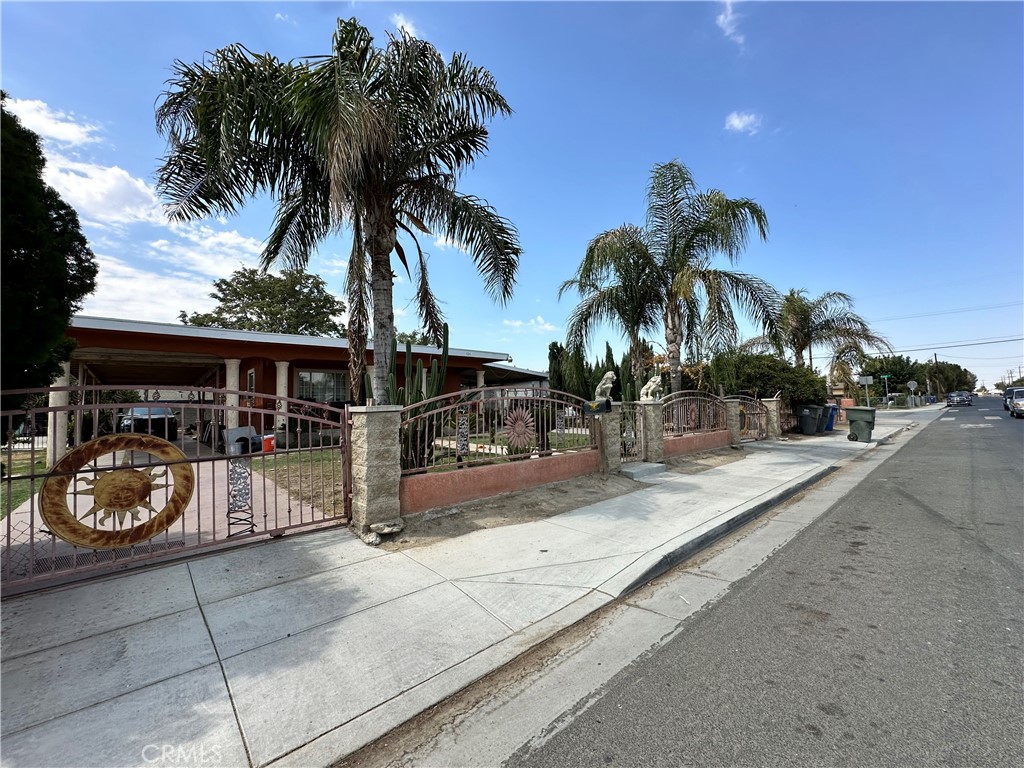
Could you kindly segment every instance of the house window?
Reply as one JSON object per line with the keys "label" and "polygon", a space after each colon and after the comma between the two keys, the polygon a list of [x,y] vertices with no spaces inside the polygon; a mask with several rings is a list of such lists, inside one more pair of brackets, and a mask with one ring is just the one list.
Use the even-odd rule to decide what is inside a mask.
{"label": "house window", "polygon": [[248,392],[255,392],[256,388],[256,371],[254,368],[248,370],[247,375],[247,384],[246,388]]}
{"label": "house window", "polygon": [[348,400],[348,374],[340,371],[323,371],[299,370],[297,373],[298,379],[297,394],[298,398],[324,403]]}

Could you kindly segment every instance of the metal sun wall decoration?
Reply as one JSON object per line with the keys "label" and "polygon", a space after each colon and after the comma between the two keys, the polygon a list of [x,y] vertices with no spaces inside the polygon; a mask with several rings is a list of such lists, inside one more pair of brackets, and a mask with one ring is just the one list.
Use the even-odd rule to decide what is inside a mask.
{"label": "metal sun wall decoration", "polygon": [[516,452],[522,452],[532,444],[535,432],[535,423],[532,415],[527,408],[520,406],[508,410],[505,419],[505,430],[508,442],[509,448]]}
{"label": "metal sun wall decoration", "polygon": [[[166,530],[180,517],[191,498],[195,487],[194,473],[184,454],[172,444],[160,438],[137,434],[119,434],[99,437],[73,449],[55,464],[43,482],[39,494],[41,515],[49,531],[73,545],[95,549],[113,549],[127,547],[153,538]],[[91,502],[90,507],[82,513],[72,512],[68,504],[68,494]],[[174,485],[165,505],[159,510],[150,502],[154,492],[166,489]],[[135,453],[149,454],[162,462],[137,467],[131,463]],[[116,462],[118,453],[124,453],[120,464]]]}

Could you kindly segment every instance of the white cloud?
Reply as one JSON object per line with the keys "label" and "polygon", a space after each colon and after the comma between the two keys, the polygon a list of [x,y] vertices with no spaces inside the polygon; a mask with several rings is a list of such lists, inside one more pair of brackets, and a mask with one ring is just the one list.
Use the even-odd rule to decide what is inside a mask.
{"label": "white cloud", "polygon": [[8,99],[5,106],[8,110],[19,118],[23,126],[36,133],[44,139],[68,146],[77,146],[100,141],[98,134],[100,130],[98,126],[85,122],[78,121],[73,114],[51,109],[46,103],[38,100],[30,100]]}
{"label": "white cloud", "polygon": [[274,19],[277,21],[282,21],[287,22],[289,19],[288,15],[279,12],[275,14]]}
{"label": "white cloud", "polygon": [[726,118],[724,128],[729,131],[751,135],[757,133],[761,126],[762,122],[761,116],[751,113],[732,112]]}
{"label": "white cloud", "polygon": [[169,263],[178,273],[189,273],[212,279],[225,278],[241,267],[257,267],[263,246],[259,240],[243,235],[234,230],[226,231],[216,230],[206,223],[177,222],[169,225],[169,231],[176,237],[151,241],[146,246],[146,255],[159,261]]}
{"label": "white cloud", "polygon": [[189,275],[176,274],[171,270],[165,273],[150,272],[109,256],[97,255],[96,260],[99,267],[96,291],[84,300],[82,314],[96,316],[122,318],[156,322],[176,322],[180,311],[203,312],[212,310],[217,303],[209,296],[213,289],[212,283]]}
{"label": "white cloud", "polygon": [[116,166],[106,166],[75,160],[59,153],[51,152],[46,154],[48,163],[44,169],[44,180],[58,191],[64,201],[73,207],[81,218],[101,226],[114,226],[135,223],[165,224],[167,219],[152,188],[140,179],[132,177],[127,171]]}
{"label": "white cloud", "polygon": [[542,316],[539,315],[526,321],[518,320],[503,320],[503,324],[517,334],[525,333],[546,334],[558,331],[557,327],[544,320]]}
{"label": "white cloud", "polygon": [[449,249],[454,249],[465,252],[465,250],[462,245],[452,240],[446,236],[440,235],[435,238],[433,243],[435,247],[441,251],[445,251]]}
{"label": "white cloud", "polygon": [[745,36],[737,31],[737,25],[738,21],[741,16],[733,10],[733,4],[732,0],[724,0],[724,11],[716,17],[716,24],[723,32],[727,38],[742,46],[745,41]]}
{"label": "white cloud", "polygon": [[391,14],[390,20],[396,28],[405,32],[412,37],[417,37],[417,31],[413,23],[402,14],[401,13]]}

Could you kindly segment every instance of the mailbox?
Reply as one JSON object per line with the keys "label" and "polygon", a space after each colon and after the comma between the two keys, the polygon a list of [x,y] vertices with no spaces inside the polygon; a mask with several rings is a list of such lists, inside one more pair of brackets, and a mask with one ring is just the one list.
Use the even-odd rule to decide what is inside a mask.
{"label": "mailbox", "polygon": [[612,402],[609,398],[604,400],[599,400],[586,403],[583,408],[584,414],[589,416],[598,415],[611,412],[611,406]]}

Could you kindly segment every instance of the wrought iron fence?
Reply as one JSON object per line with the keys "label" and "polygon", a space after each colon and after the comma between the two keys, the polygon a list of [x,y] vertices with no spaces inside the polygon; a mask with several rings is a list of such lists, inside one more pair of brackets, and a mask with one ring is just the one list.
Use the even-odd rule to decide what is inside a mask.
{"label": "wrought iron fence", "polygon": [[696,433],[718,431],[727,429],[727,422],[725,401],[718,397],[705,392],[693,391],[682,391],[672,393],[662,398],[665,437]]}
{"label": "wrought iron fence", "polygon": [[768,436],[768,410],[766,405],[757,398],[741,395],[726,396],[726,401],[738,402],[739,408],[739,425],[740,439],[748,441],[765,440]]}
{"label": "wrought iron fence", "polygon": [[797,431],[798,420],[790,404],[784,400],[780,400],[780,432],[784,434]]}
{"label": "wrought iron fence", "polygon": [[[126,566],[200,548],[281,535],[295,529],[345,523],[349,513],[350,464],[348,459],[349,421],[346,409],[250,392],[208,388],[141,390],[137,388],[94,385],[4,392],[25,398],[27,408],[0,412],[3,472],[0,503],[0,574],[5,590]],[[53,466],[35,435],[28,443],[18,437],[25,422],[45,431]],[[49,393],[66,393],[67,405],[49,405]]]}
{"label": "wrought iron fence", "polygon": [[620,412],[620,433],[621,437],[620,450],[620,463],[636,462],[642,459],[643,446],[644,442],[642,417],[639,403],[634,401],[626,401],[621,403]]}
{"label": "wrought iron fence", "polygon": [[597,449],[597,439],[593,419],[584,415],[585,400],[569,393],[543,388],[512,388],[491,387],[466,390],[413,404],[403,409],[401,431],[402,474],[448,470]]}

